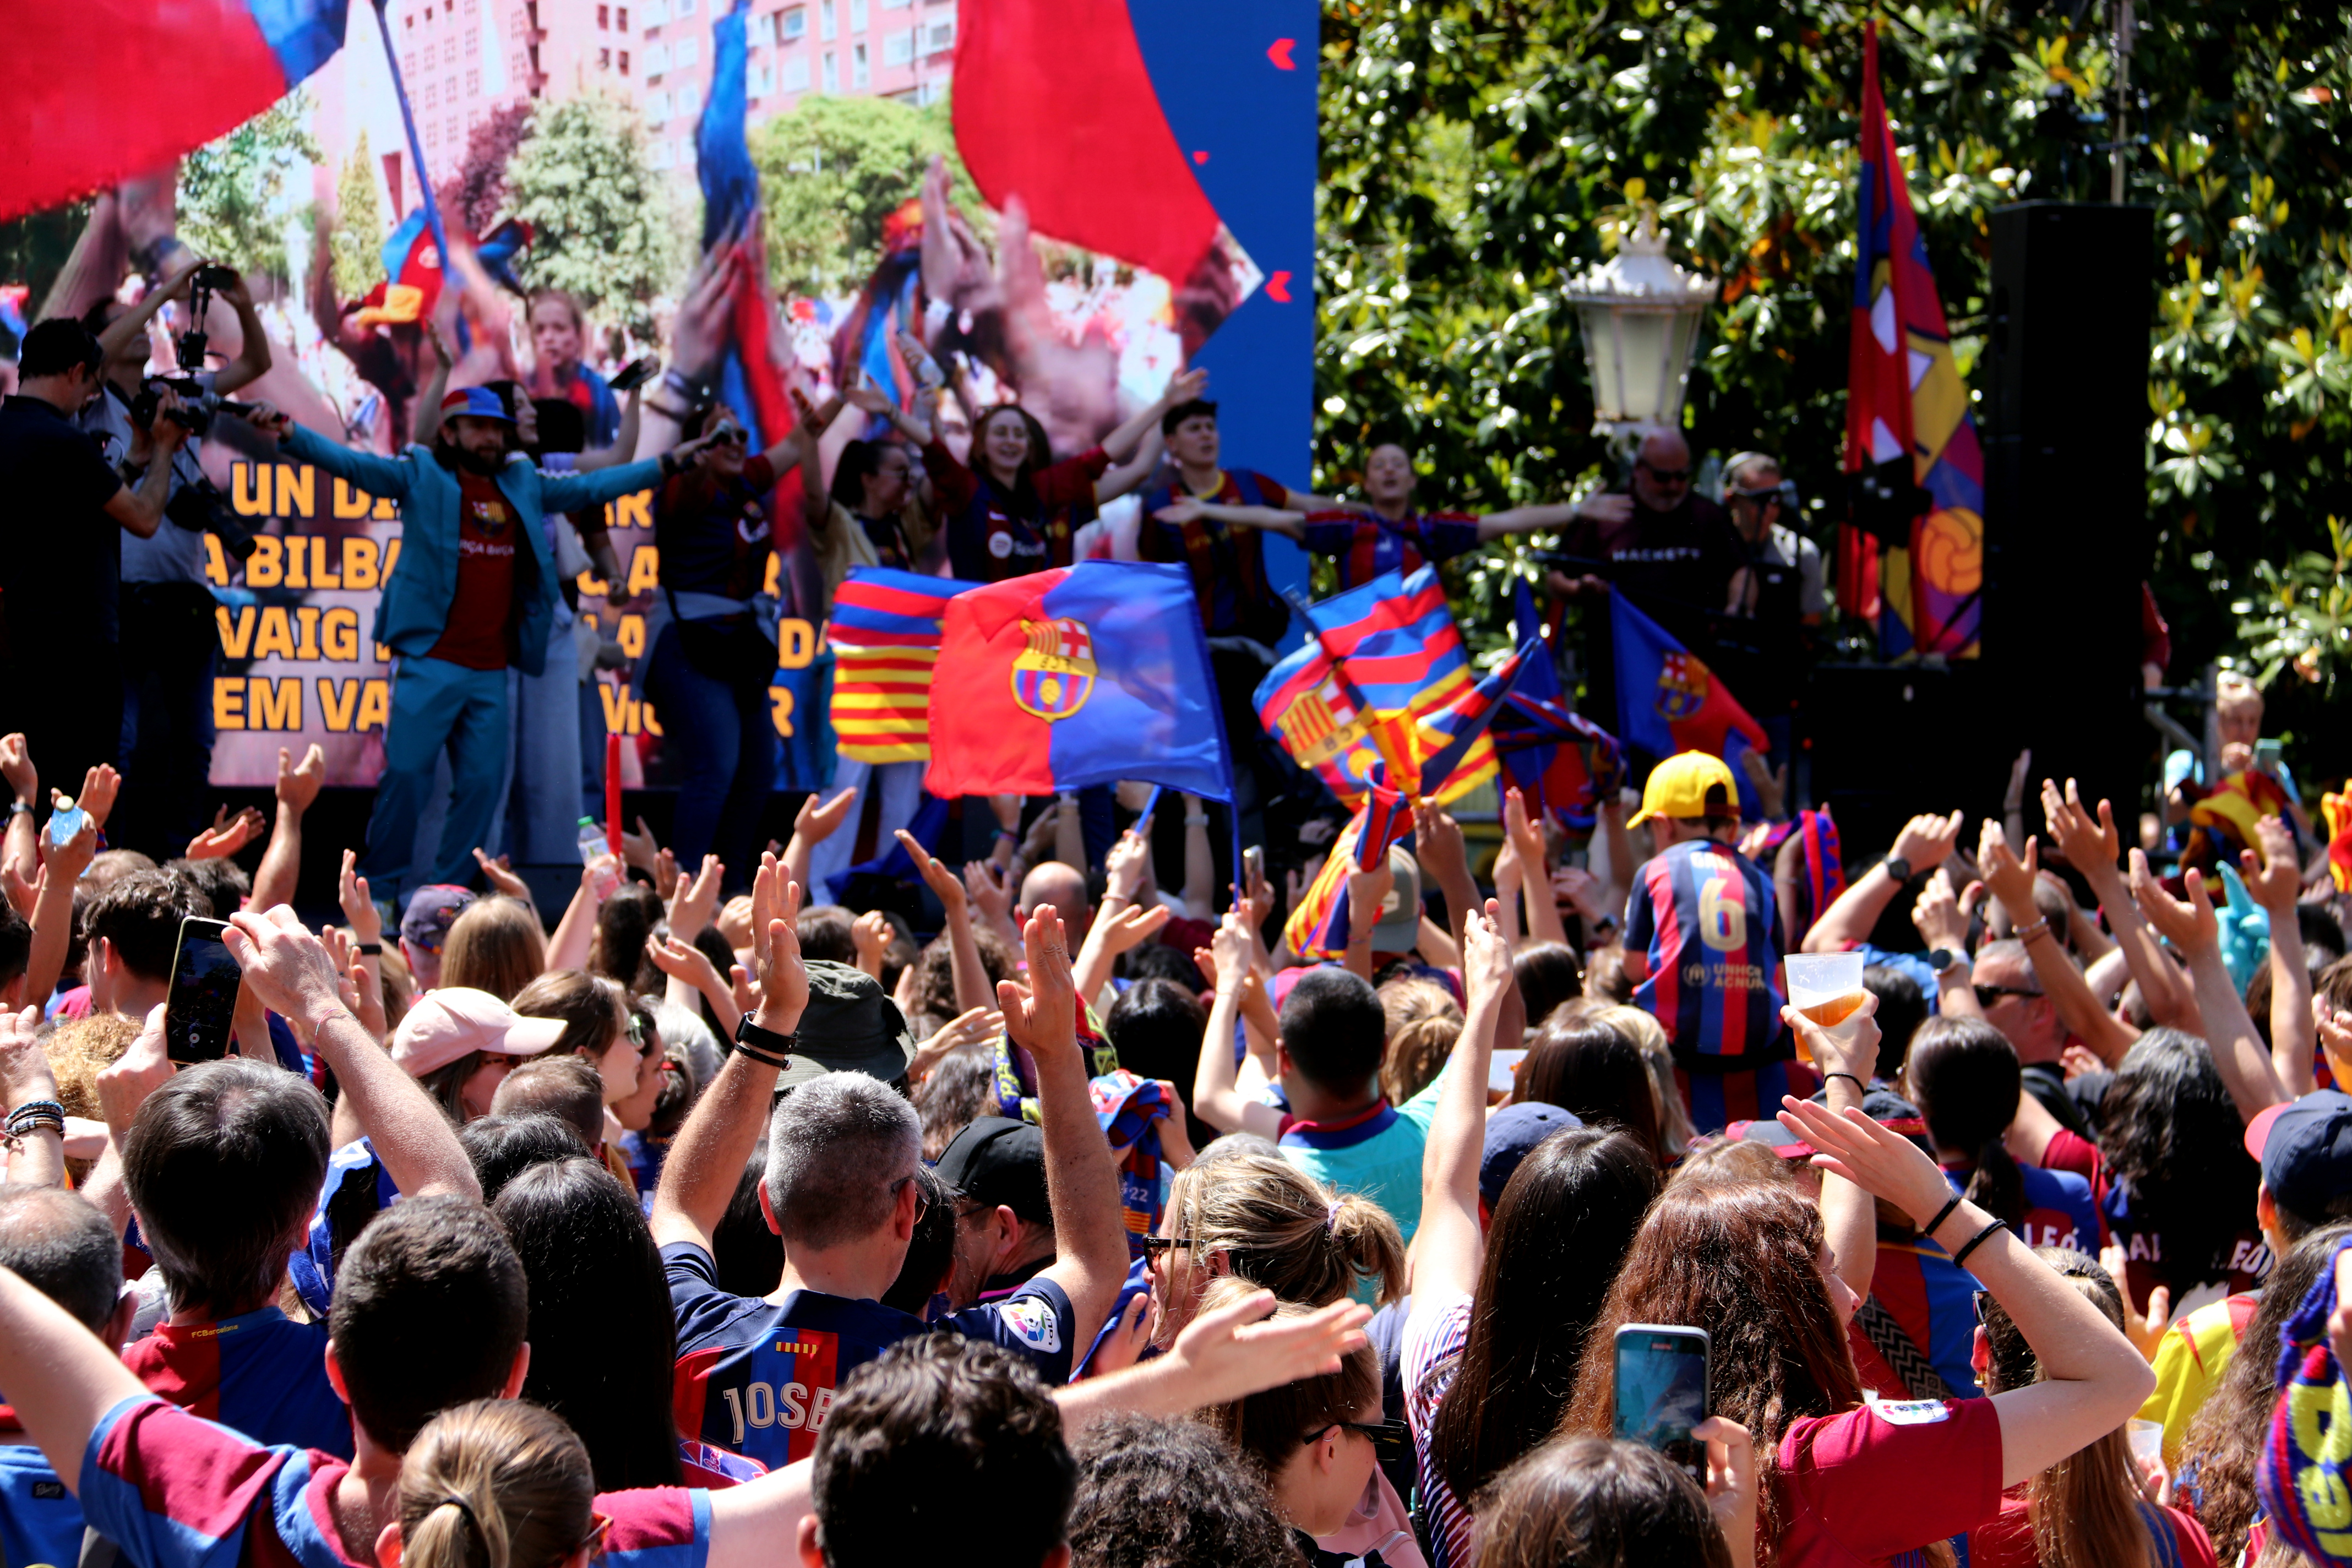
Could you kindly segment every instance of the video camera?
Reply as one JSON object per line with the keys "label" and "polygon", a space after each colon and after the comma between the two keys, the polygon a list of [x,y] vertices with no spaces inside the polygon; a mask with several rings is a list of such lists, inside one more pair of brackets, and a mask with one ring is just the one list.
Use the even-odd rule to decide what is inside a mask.
{"label": "video camera", "polygon": [[175,376],[152,376],[145,379],[141,391],[130,406],[133,422],[142,428],[151,425],[155,418],[163,392],[167,389],[177,395],[182,404],[164,415],[196,437],[208,435],[215,416],[224,413],[236,417],[252,412],[260,405],[228,400],[204,386],[193,374]]}
{"label": "video camera", "polygon": [[204,329],[212,294],[236,286],[239,276],[234,268],[215,265],[200,266],[191,277],[189,305],[191,325],[177,340],[177,358],[183,372],[194,373],[205,368],[208,341]]}

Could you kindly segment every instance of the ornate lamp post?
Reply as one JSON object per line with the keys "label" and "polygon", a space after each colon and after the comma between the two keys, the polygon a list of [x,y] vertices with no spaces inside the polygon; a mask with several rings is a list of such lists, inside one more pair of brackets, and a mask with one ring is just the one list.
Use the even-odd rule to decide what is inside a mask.
{"label": "ornate lamp post", "polygon": [[1577,306],[1596,407],[1595,431],[1622,441],[1652,428],[1678,426],[1701,321],[1718,287],[1717,280],[1687,271],[1669,258],[1653,213],[1644,210],[1635,231],[1623,240],[1617,254],[1586,276],[1565,284],[1562,293]]}

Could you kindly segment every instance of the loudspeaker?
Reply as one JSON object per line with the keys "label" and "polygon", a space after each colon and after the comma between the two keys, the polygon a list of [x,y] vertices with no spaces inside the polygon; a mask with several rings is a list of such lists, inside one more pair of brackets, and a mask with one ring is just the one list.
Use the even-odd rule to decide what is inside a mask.
{"label": "loudspeaker", "polygon": [[[1981,630],[1984,704],[1971,732],[2002,773],[2021,745],[2034,749],[2034,779],[2076,777],[2087,802],[2107,796],[2126,824],[2137,810],[2156,740],[2141,714],[2140,595],[2154,546],[2146,507],[2148,357],[2153,313],[2153,209],[2147,206],[2025,202],[1992,213],[1990,330],[1980,380],[1986,441],[1986,582]],[[2028,826],[2039,832],[2041,815],[2028,792]]]}

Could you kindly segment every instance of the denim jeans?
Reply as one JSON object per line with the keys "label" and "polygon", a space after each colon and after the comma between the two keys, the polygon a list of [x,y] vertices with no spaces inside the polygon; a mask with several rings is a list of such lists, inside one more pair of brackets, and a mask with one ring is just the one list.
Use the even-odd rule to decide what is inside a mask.
{"label": "denim jeans", "polygon": [[725,681],[697,669],[685,656],[677,622],[665,626],[650,653],[644,680],[645,694],[655,705],[667,747],[675,753],[679,782],[671,847],[681,868],[698,867],[704,854],[717,852],[726,865],[728,886],[749,885],[761,845],[758,836],[778,768],[778,738],[770,715],[766,679]]}

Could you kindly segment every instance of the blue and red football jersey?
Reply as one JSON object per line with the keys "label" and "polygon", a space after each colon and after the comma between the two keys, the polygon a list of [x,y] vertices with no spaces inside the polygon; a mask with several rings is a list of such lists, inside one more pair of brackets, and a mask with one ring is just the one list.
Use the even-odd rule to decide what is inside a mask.
{"label": "blue and red football jersey", "polygon": [[1427,563],[1439,563],[1480,548],[1478,519],[1461,513],[1414,513],[1402,520],[1391,521],[1367,509],[1353,508],[1308,513],[1300,541],[1306,551],[1335,558],[1341,592],[1360,585],[1390,570],[1409,574]]}
{"label": "blue and red football jersey", "polygon": [[[1870,1296],[1889,1314],[1917,1352],[1932,1364],[1953,1397],[1969,1397],[1979,1394],[1972,1362],[1976,1320],[1973,1297],[1979,1283],[1935,1243],[1891,1238],[1882,1232],[1876,1248]],[[1887,1387],[1885,1373],[1875,1378],[1864,1377],[1888,1397],[1920,1398],[1932,1392],[1900,1381],[1901,1372],[1891,1368],[1898,1386]],[[1853,1333],[1858,1350],[1869,1342],[1857,1322]]]}
{"label": "blue and red football jersey", "polygon": [[326,1324],[296,1324],[273,1306],[207,1324],[159,1325],[150,1335],[124,1348],[122,1361],[152,1393],[197,1415],[229,1426],[257,1442],[318,1449],[346,1459],[354,1452],[351,1415],[326,1376],[323,1352],[329,1335]]}
{"label": "blue and red football jersey", "polygon": [[675,1420],[680,1436],[755,1458],[772,1470],[810,1456],[840,1386],[850,1373],[902,1339],[944,1330],[990,1341],[1028,1360],[1049,1384],[1068,1381],[1075,1333],[1073,1307],[1057,1283],[1033,1279],[1006,1298],[929,1323],[875,1301],[849,1300],[809,1290],[792,1292],[780,1303],[732,1294],[718,1288],[711,1255],[694,1243],[674,1243],[662,1249],[678,1331],[673,1389]]}
{"label": "blue and red football jersey", "polygon": [[[2029,1247],[2062,1247],[2096,1257],[2108,1233],[2087,1179],[2074,1173],[2021,1164],[2025,1211],[2021,1220],[2011,1227]],[[1969,1168],[1946,1166],[1944,1172],[1954,1194],[1964,1193],[1972,1173]]]}
{"label": "blue and red football jersey", "polygon": [[[85,1519],[80,1506],[38,1447],[19,1442],[0,1442],[0,1560],[14,1568],[68,1568],[79,1559]],[[7,1406],[0,1406],[0,1435],[21,1437],[23,1430]]]}
{"label": "blue and red football jersey", "polygon": [[1769,877],[1729,846],[1693,839],[1675,846],[1641,866],[1628,901],[1625,945],[1646,954],[1648,973],[1634,990],[1633,1004],[1654,1016],[1667,1033],[1688,1088],[1693,1121],[1702,1131],[1774,1114],[1789,1082],[1780,981],[1776,900]]}
{"label": "blue and red football jersey", "polygon": [[[360,1559],[348,1555],[331,1524],[333,1490],[350,1467],[331,1455],[283,1446],[261,1446],[152,1398],[124,1400],[94,1427],[82,1466],[79,1500],[89,1524],[121,1547],[125,1561],[154,1568],[373,1568],[372,1542]],[[678,1487],[600,1493],[592,1503],[595,1513],[611,1518],[599,1568],[703,1568],[711,1535],[709,1493]]]}

